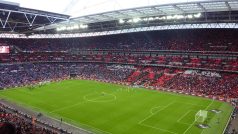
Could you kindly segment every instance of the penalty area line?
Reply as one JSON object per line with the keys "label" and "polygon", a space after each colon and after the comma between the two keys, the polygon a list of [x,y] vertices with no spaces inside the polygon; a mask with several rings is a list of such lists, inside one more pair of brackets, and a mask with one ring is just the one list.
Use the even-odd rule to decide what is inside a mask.
{"label": "penalty area line", "polygon": [[152,112],[155,110],[153,109],[162,108],[166,106],[157,106],[152,108],[151,108],[150,112],[151,114],[155,114],[157,112]]}
{"label": "penalty area line", "polygon": [[192,111],[193,110],[190,110],[188,111],[182,116],[176,121],[179,122],[186,116],[186,115]]}
{"label": "penalty area line", "polygon": [[174,134],[178,134],[177,133],[164,129],[163,129],[156,127],[148,125],[144,123],[142,124],[138,124],[146,127],[154,128],[152,129],[157,129],[162,131],[167,132]]}
{"label": "penalty area line", "polygon": [[140,124],[154,115],[161,111],[165,109],[174,103],[175,102],[173,102],[169,103],[169,104],[165,106],[161,109],[157,111],[153,114],[149,113],[151,114],[145,118],[138,123],[139,124]]}

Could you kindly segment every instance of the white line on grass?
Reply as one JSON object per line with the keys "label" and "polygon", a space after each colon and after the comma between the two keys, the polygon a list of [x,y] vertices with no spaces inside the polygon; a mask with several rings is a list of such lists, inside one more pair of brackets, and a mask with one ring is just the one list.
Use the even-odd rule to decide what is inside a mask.
{"label": "white line on grass", "polygon": [[194,121],[185,131],[183,134],[187,133],[188,130],[194,125],[196,121]]}
{"label": "white line on grass", "polygon": [[144,119],[139,122],[139,124],[140,124],[151,117],[155,114],[165,109],[174,103],[175,102],[173,102],[169,103],[169,104],[165,106],[161,109],[157,111],[153,114],[151,114]]}
{"label": "white line on grass", "polygon": [[[71,122],[75,122],[75,124],[81,124],[90,128],[92,128],[98,131],[100,131],[107,134],[113,134],[111,133],[106,131],[100,130],[102,129],[96,128],[94,127],[80,122],[76,122],[73,120],[69,118],[60,116],[61,115],[55,114],[56,115],[59,117],[61,117],[61,118],[70,120]],[[63,123],[73,127],[77,128],[86,132],[92,133],[90,132],[92,131],[89,131],[83,128],[78,127],[75,125],[71,124],[66,121],[63,122]],[[57,121],[60,122],[62,122],[56,118],[49,116],[46,114],[47,117]],[[34,108],[41,109],[37,107],[36,107]]]}
{"label": "white line on grass", "polygon": [[86,101],[84,102],[82,102],[71,105],[60,108],[50,111],[49,113],[52,113],[60,111],[73,107],[81,104],[86,103]]}
{"label": "white line on grass", "polygon": [[148,125],[144,123],[142,124],[140,124],[140,125],[148,127],[155,129],[162,130],[160,131],[168,132],[173,134],[177,134],[177,133],[164,129],[163,129],[156,127]]}
{"label": "white line on grass", "polygon": [[[92,100],[88,100],[84,98],[85,101],[81,102],[71,105],[63,107],[50,111],[49,113],[54,113],[55,112],[64,110],[69,108],[74,107],[78,105],[83,104],[89,102],[95,102],[96,100],[102,98],[100,97],[104,97],[105,96],[101,96],[97,97],[96,98]],[[115,94],[114,97],[116,97]]]}
{"label": "white line on grass", "polygon": [[[84,129],[68,123],[67,122],[63,122],[63,123],[68,125],[72,127],[74,127],[78,129],[86,132],[91,133],[90,131]],[[40,108],[34,106],[30,106],[31,108],[30,107],[31,111],[34,111],[36,113],[40,111],[38,111]],[[27,104],[19,102],[17,102],[17,105],[23,107],[25,107]],[[61,122],[61,121],[57,119],[50,116],[45,116],[47,117],[52,119],[53,120],[57,120],[55,121]],[[5,95],[1,95],[0,93],[0,96],[4,96],[7,97]]]}
{"label": "white line on grass", "polygon": [[[74,121],[74,123],[86,126],[90,128],[93,128],[95,130],[100,131],[106,134],[113,134],[111,133],[100,129],[86,124],[79,122],[77,122],[71,119],[66,117],[61,117],[68,120],[71,120],[69,121],[73,123]],[[77,128],[80,128],[76,126],[68,123],[66,123],[73,126]],[[56,114],[56,115],[60,116],[57,114]],[[81,128],[81,129],[85,130],[82,128]],[[57,120],[57,119],[56,118],[56,120]],[[64,123],[65,123],[65,122],[64,121]]]}
{"label": "white line on grass", "polygon": [[141,122],[143,122],[151,117],[155,114],[165,109],[174,103],[175,102],[172,102],[167,105],[165,106],[162,106],[163,108],[159,110],[154,113],[152,113],[144,119],[139,122],[138,124],[144,126],[149,127],[155,129],[162,130],[160,131],[168,132],[173,134],[177,134],[177,133],[164,129],[163,129],[156,127],[148,125],[144,123]]}
{"label": "white line on grass", "polygon": [[212,102],[207,106],[205,110],[209,110],[207,109],[213,104],[214,100],[212,100]]}
{"label": "white line on grass", "polygon": [[[194,121],[185,131],[183,134],[186,134],[189,129],[194,125],[196,121]],[[207,106],[205,109],[206,110],[213,104],[214,100],[212,100],[212,102],[208,105]]]}
{"label": "white line on grass", "polygon": [[[63,124],[66,124],[72,127],[74,127],[80,130],[84,131],[88,133],[90,133],[92,132],[85,129],[81,128],[71,124],[64,121]],[[53,120],[57,120],[55,121],[61,122],[61,120],[59,120],[50,116],[48,116],[47,117],[52,119]]]}
{"label": "white line on grass", "polygon": [[163,107],[166,107],[164,106],[158,106],[151,108],[150,112],[151,114],[155,114],[157,112],[153,112],[154,110],[155,109]]}
{"label": "white line on grass", "polygon": [[[109,132],[108,132],[92,126],[79,122],[77,122],[69,118],[62,116],[61,116],[58,114],[54,113],[54,115],[56,115],[61,118],[69,120],[72,122],[74,122],[76,124],[80,124],[86,126],[90,128],[93,128],[95,130],[100,131],[106,134],[113,134]],[[63,123],[79,129],[84,131],[87,132],[91,133],[91,131],[89,131],[86,129],[79,127],[77,127],[77,126],[64,121]],[[48,115],[47,117],[57,121],[62,122],[56,118],[52,117],[48,114],[51,114],[48,112],[49,113],[45,115]],[[36,109],[40,109],[40,108],[32,106]]]}
{"label": "white line on grass", "polygon": [[[112,134],[112,133],[105,131],[102,130],[91,126],[80,122],[76,122],[73,120],[69,118],[65,117],[63,117],[55,113],[53,114],[58,116],[56,117],[60,117],[61,118],[70,120],[71,122],[75,122],[75,124],[81,124],[88,127],[95,129],[95,130],[100,131],[107,134]],[[63,123],[73,127],[77,128],[86,132],[91,133],[91,131],[85,129],[69,123],[64,121]],[[45,112],[41,112],[45,115],[47,116],[46,117],[50,118],[59,122],[60,122],[62,121],[58,119],[51,116],[50,116],[48,112],[46,112],[46,115]],[[40,107],[30,106],[31,107],[30,109],[35,112],[37,113],[38,112],[40,111],[37,111],[41,109],[39,108]],[[19,105],[24,107],[26,104],[22,103],[18,103],[22,105]],[[35,110],[33,109],[31,108],[35,108]]]}
{"label": "white line on grass", "polygon": [[179,122],[187,115],[187,114],[191,112],[191,110],[188,111],[182,116],[176,121]]}
{"label": "white line on grass", "polygon": [[[203,134],[204,130],[204,128],[201,133],[202,134]],[[209,106],[205,109],[207,110],[210,106]],[[214,100],[213,99],[213,101],[214,101]]]}
{"label": "white line on grass", "polygon": [[200,105],[191,103],[177,102],[178,103],[186,104],[195,106],[206,107],[204,105]]}

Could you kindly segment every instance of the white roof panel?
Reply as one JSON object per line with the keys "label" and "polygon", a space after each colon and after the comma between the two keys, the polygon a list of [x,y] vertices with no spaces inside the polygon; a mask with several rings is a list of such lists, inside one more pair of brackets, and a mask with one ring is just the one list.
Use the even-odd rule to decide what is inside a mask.
{"label": "white roof panel", "polygon": [[195,3],[191,4],[180,4],[176,6],[188,13],[196,11],[198,12],[202,12],[204,10],[200,7],[199,6],[199,5]]}
{"label": "white roof panel", "polygon": [[229,10],[228,7],[227,7],[225,2],[210,2],[208,3],[201,3],[202,6],[208,11],[220,11]]}
{"label": "white roof panel", "polygon": [[118,12],[112,12],[110,13],[104,13],[104,15],[109,16],[115,18],[124,18],[125,16],[125,15]]}
{"label": "white roof panel", "polygon": [[169,6],[160,6],[154,7],[159,10],[160,10],[165,13],[168,14],[179,14],[184,13],[180,10],[179,10],[172,5],[167,5]]}
{"label": "white roof panel", "polygon": [[142,15],[142,13],[138,11],[133,9],[134,10],[124,10],[119,12],[121,13],[126,14],[130,16],[137,17],[143,16]]}
{"label": "white roof panel", "polygon": [[237,10],[238,8],[238,1],[230,1],[232,2],[228,2],[228,3],[230,6],[232,10]]}
{"label": "white roof panel", "polygon": [[211,1],[204,1],[196,2],[178,3],[172,4],[156,5],[143,7],[127,9],[120,10],[101,13],[74,18],[71,19],[72,21],[85,24],[92,23],[110,21],[114,20],[125,19],[125,18],[130,19],[137,17],[144,17],[153,16],[158,17],[172,15],[179,14],[183,14],[190,13],[188,14],[194,13],[213,12],[224,11],[228,11],[232,10],[234,11],[238,11],[238,1],[236,0],[215,0]]}
{"label": "white roof panel", "polygon": [[136,10],[148,15],[155,14],[162,14],[162,12],[153,8],[139,8],[141,9],[136,9]]}

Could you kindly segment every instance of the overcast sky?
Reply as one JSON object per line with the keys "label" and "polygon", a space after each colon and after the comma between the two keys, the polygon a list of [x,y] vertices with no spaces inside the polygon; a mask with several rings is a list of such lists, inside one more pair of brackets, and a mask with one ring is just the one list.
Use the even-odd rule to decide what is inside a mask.
{"label": "overcast sky", "polygon": [[4,0],[7,1],[19,3],[21,7],[25,7],[30,8],[42,10],[59,13],[71,15],[73,17],[78,17],[80,16],[92,14],[116,10],[129,8],[136,7],[140,7],[145,6],[162,4],[173,3],[185,2],[198,1],[203,1],[201,0]]}

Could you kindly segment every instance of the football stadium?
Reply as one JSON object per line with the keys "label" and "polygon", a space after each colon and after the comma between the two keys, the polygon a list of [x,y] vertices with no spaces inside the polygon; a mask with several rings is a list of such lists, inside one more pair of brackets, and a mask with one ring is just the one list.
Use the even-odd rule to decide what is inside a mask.
{"label": "football stadium", "polygon": [[52,0],[48,1],[12,0],[0,0],[0,134],[238,134],[238,11],[238,0],[232,0],[145,0],[133,0],[129,1],[121,0],[89,0],[85,1],[77,0]]}

